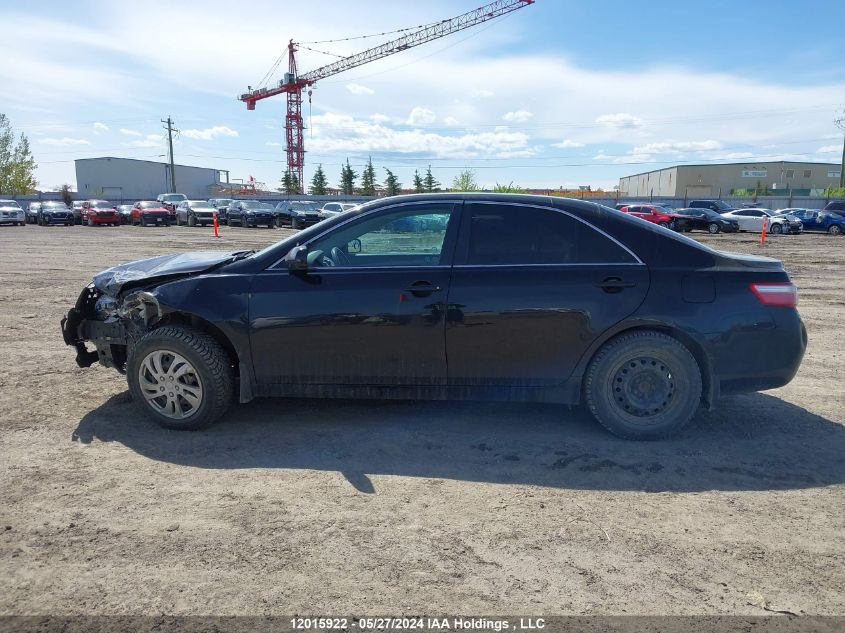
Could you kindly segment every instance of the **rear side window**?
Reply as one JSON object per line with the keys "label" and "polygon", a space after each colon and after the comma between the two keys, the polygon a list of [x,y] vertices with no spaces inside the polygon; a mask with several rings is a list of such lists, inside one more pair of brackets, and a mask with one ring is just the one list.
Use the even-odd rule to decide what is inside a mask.
{"label": "rear side window", "polygon": [[466,207],[469,213],[469,232],[467,256],[467,263],[471,265],[558,264],[628,263],[636,263],[636,259],[625,249],[592,227],[563,213],[549,209],[502,204],[470,204]]}

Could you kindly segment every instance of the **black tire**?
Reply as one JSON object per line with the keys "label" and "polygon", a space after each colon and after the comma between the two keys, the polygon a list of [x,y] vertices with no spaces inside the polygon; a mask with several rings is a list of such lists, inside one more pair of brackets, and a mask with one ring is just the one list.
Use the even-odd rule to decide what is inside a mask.
{"label": "black tire", "polygon": [[292,228],[296,230],[302,229],[301,228],[300,222],[298,218],[291,218],[291,228]]}
{"label": "black tire", "polygon": [[828,234],[836,236],[841,235],[843,233],[842,229],[840,225],[835,224],[830,226],[828,230]]}
{"label": "black tire", "polygon": [[[234,390],[234,375],[231,362],[222,346],[213,338],[200,330],[183,326],[165,326],[147,333],[130,351],[127,361],[127,381],[135,404],[148,416],[164,427],[179,430],[195,430],[208,426],[220,418],[227,411],[233,400]],[[150,405],[144,396],[139,383],[139,371],[142,361],[149,353],[158,350],[174,352],[181,355],[194,366],[203,388],[203,398],[198,408],[186,418],[178,420],[165,416]]]}
{"label": "black tire", "polygon": [[[604,345],[591,361],[585,377],[584,386],[586,404],[599,423],[611,432],[623,438],[635,440],[656,440],[668,437],[676,433],[687,424],[699,406],[702,388],[701,372],[695,359],[688,349],[677,340],[663,333],[644,330],[620,335]],[[642,389],[651,390],[644,395]]]}
{"label": "black tire", "polygon": [[708,232],[711,234],[717,234],[721,232],[721,228],[719,224],[714,222],[713,222],[708,225]]}
{"label": "black tire", "polygon": [[658,225],[666,228],[670,228],[670,224],[666,222],[659,222]]}
{"label": "black tire", "polygon": [[195,227],[196,225],[196,220],[195,216],[189,214],[187,217],[187,223],[189,227]]}
{"label": "black tire", "polygon": [[779,234],[783,233],[783,228],[780,223],[775,223],[771,225],[769,232],[773,234]]}
{"label": "black tire", "polygon": [[88,226],[90,227],[94,227],[95,225],[93,221],[89,217],[88,222]]}

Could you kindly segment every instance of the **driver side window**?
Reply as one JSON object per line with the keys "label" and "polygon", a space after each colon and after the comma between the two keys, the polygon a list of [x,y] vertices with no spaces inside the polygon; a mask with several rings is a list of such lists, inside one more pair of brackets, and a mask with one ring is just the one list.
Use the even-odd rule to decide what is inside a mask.
{"label": "driver side window", "polygon": [[344,267],[427,266],[440,265],[447,231],[452,217],[453,206],[450,202],[407,205],[357,220],[349,225],[341,227],[309,244],[309,253],[321,252],[312,265],[320,267],[333,266]]}

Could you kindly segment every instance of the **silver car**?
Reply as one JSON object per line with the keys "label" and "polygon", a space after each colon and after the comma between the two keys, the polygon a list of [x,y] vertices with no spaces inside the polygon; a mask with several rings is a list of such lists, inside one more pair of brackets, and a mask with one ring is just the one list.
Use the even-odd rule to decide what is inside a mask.
{"label": "silver car", "polygon": [[0,200],[0,224],[24,225],[26,221],[25,212],[15,200]]}
{"label": "silver car", "polygon": [[177,225],[202,226],[213,224],[214,219],[217,214],[217,209],[209,201],[203,200],[185,200],[176,207],[176,221]]}

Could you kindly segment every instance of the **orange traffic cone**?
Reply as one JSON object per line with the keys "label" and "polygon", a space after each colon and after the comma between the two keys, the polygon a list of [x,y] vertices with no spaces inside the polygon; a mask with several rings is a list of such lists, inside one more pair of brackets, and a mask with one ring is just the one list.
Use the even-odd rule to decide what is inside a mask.
{"label": "orange traffic cone", "polygon": [[219,231],[217,213],[214,213],[213,218],[213,225],[214,237],[216,238],[220,238]]}
{"label": "orange traffic cone", "polygon": [[768,226],[769,221],[768,216],[765,216],[763,222],[761,237],[760,246],[764,246],[766,238]]}

